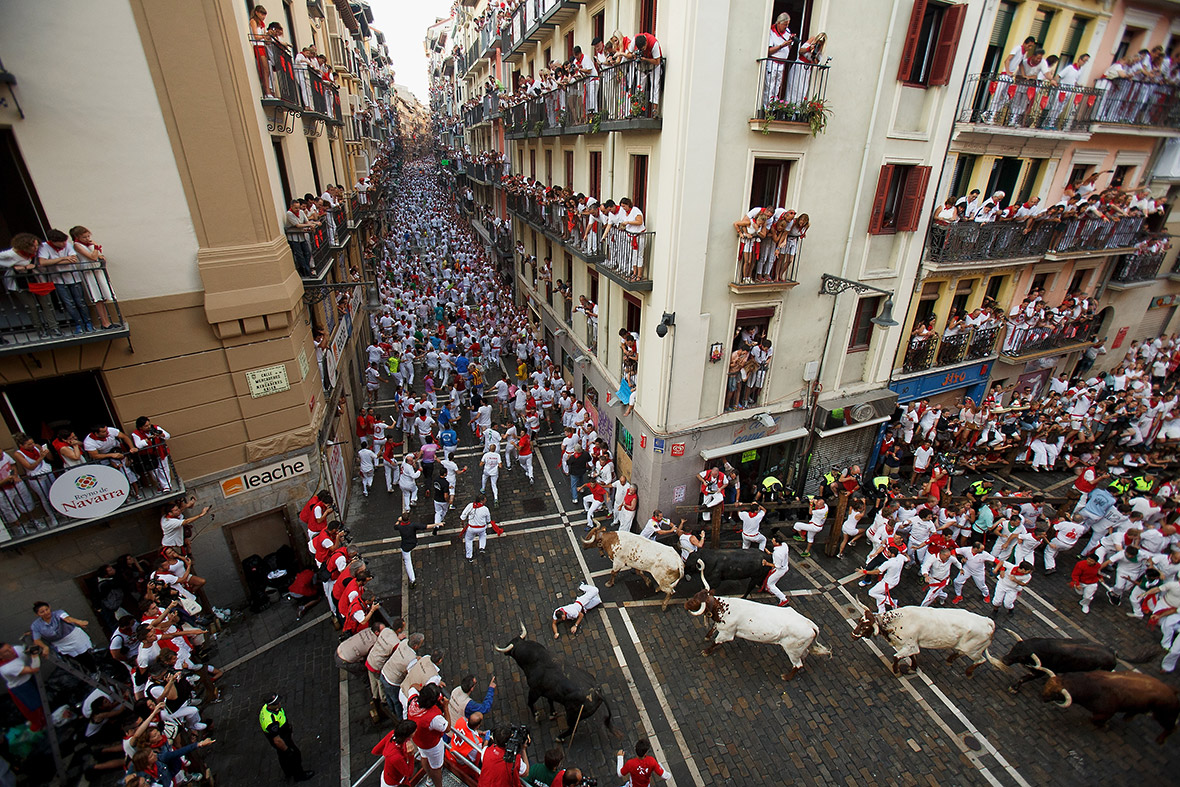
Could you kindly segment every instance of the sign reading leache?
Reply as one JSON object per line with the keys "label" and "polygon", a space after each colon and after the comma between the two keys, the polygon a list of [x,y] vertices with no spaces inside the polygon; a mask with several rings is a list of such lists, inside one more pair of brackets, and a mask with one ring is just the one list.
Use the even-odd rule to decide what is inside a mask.
{"label": "sign reading leache", "polygon": [[227,499],[243,493],[249,492],[310,472],[311,463],[306,455],[300,455],[266,466],[250,470],[235,476],[223,479],[220,484],[223,496]]}
{"label": "sign reading leache", "polygon": [[52,505],[60,514],[77,519],[91,519],[112,513],[126,502],[129,490],[129,481],[122,471],[103,464],[87,464],[68,469],[52,483],[49,496]]}
{"label": "sign reading leache", "polygon": [[276,365],[246,372],[246,377],[252,398],[259,398],[289,390],[290,386],[285,364]]}

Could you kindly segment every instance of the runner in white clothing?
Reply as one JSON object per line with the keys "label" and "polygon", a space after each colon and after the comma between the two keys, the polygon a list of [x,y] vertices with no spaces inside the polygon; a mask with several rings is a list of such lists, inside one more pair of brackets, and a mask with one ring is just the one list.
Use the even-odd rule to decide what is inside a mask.
{"label": "runner in white clothing", "polygon": [[921,573],[927,584],[927,593],[920,606],[930,606],[937,600],[946,599],[946,587],[949,583],[951,568],[956,567],[962,572],[963,566],[949,548],[943,548],[937,555],[928,553],[921,567]]}
{"label": "runner in white clothing", "polygon": [[493,525],[491,512],[486,505],[486,495],[480,494],[473,503],[468,504],[460,514],[460,518],[464,523],[462,534],[464,539],[465,557],[469,563],[473,562],[473,543],[475,539],[479,538],[479,547],[481,556],[486,553],[487,528]]}
{"label": "runner in white clothing", "polygon": [[760,532],[760,526],[766,514],[765,508],[759,504],[755,504],[748,510],[739,511],[738,516],[741,523],[742,533],[742,549],[747,549],[751,547],[755,547],[760,550],[765,550],[767,541],[766,537]]}
{"label": "runner in white clothing", "polygon": [[962,600],[962,591],[968,578],[972,580],[983,595],[984,603],[990,603],[991,599],[986,579],[987,566],[995,562],[994,555],[984,550],[983,544],[977,542],[969,547],[963,547],[954,551],[961,562],[960,571],[954,581],[954,590],[955,594],[952,600],[952,604],[959,604]]}
{"label": "runner in white clothing", "polygon": [[763,566],[770,568],[772,572],[767,576],[766,587],[779,601],[778,606],[786,606],[790,604],[784,592],[777,587],[777,583],[788,573],[790,549],[789,545],[776,529],[772,534],[772,561],[762,560]]}
{"label": "runner in white clothing", "polygon": [[557,608],[552,615],[551,628],[555,639],[559,638],[558,622],[573,621],[571,632],[576,634],[586,612],[601,604],[600,593],[598,587],[583,583],[579,585],[580,595],[571,603]]}

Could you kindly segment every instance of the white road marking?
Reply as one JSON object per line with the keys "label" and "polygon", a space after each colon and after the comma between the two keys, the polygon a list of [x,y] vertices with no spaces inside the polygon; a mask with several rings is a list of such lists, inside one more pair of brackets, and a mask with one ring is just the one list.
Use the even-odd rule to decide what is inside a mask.
{"label": "white road marking", "polygon": [[339,715],[340,737],[340,781],[341,787],[350,787],[351,783],[350,751],[350,740],[348,674],[345,670],[339,669]]}
{"label": "white road marking", "polygon": [[232,661],[221,668],[223,673],[235,668],[287,641],[313,627],[328,618],[330,614],[326,612],[309,620],[297,628],[284,634],[272,641]]}
{"label": "white road marking", "polygon": [[[638,691],[633,674],[621,649],[618,638],[608,617],[603,614],[604,626],[616,659],[623,673],[635,706],[657,759],[668,763],[663,746],[655,732],[653,725]],[[571,529],[566,529],[576,558],[588,582],[592,582],[592,576],[583,554],[582,546]],[[677,732],[677,741],[683,758],[690,770],[698,787],[704,787],[704,782],[688,748],[681,743],[682,739]],[[541,469],[554,500],[559,500],[558,494],[546,462],[540,462]],[[675,787],[675,779],[669,774],[664,783]],[[659,685],[649,670],[648,677],[653,686]],[[562,518],[568,525],[568,518],[563,511]],[[670,726],[673,721],[669,718]]]}

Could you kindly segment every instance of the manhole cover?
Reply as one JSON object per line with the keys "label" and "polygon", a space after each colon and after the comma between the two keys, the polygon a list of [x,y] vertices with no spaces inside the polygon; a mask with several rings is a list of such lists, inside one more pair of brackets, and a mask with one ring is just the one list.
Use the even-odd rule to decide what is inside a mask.
{"label": "manhole cover", "polygon": [[520,501],[521,508],[526,512],[532,514],[545,512],[546,506],[544,498],[525,498]]}
{"label": "manhole cover", "polygon": [[978,751],[982,748],[980,743],[976,737],[972,735],[966,735],[963,740],[968,747],[974,751]]}

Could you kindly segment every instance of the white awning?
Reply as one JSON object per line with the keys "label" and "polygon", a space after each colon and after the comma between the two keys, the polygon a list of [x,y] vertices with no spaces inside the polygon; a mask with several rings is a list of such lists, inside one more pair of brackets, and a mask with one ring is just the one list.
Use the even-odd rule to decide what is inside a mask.
{"label": "white awning", "polygon": [[703,460],[708,461],[716,458],[759,448],[805,437],[808,433],[806,429],[798,428],[751,440],[715,448],[701,450],[700,455]]}
{"label": "white awning", "polygon": [[892,416],[883,416],[859,423],[844,426],[829,430],[817,430],[818,435],[823,438],[837,435],[855,430],[877,425],[889,421]]}

